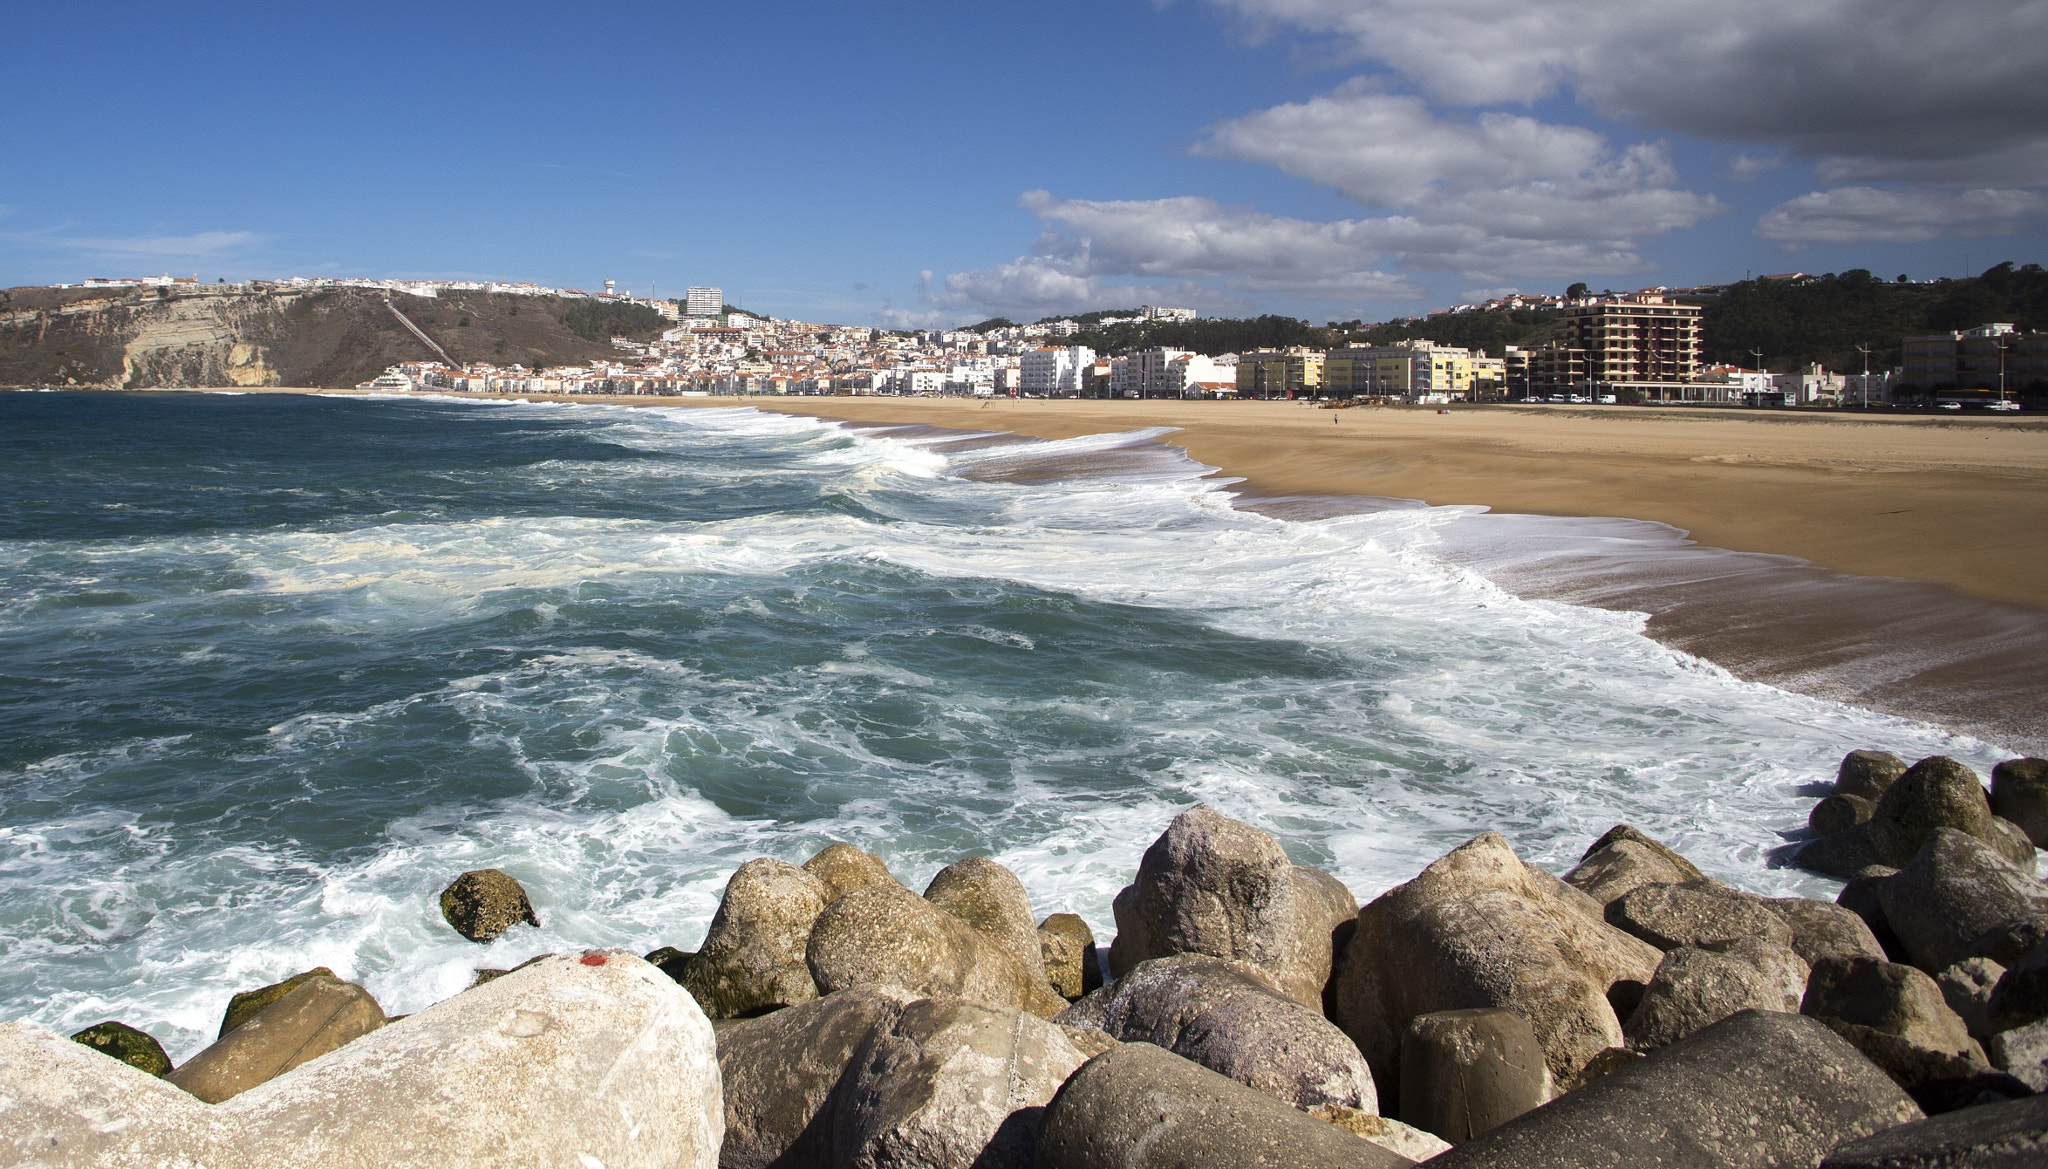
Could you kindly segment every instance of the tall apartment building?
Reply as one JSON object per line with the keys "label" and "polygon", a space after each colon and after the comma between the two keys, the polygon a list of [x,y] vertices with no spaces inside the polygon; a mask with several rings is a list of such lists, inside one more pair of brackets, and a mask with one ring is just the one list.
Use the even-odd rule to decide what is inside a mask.
{"label": "tall apartment building", "polygon": [[1180,396],[1179,388],[1171,384],[1169,365],[1174,359],[1189,356],[1191,351],[1162,347],[1133,353],[1125,357],[1113,359],[1111,373],[1112,396],[1119,398],[1151,398]]}
{"label": "tall apartment building", "polygon": [[1323,352],[1303,347],[1256,350],[1240,354],[1236,370],[1237,395],[1241,397],[1293,398],[1314,396],[1322,390],[1326,358]]}
{"label": "tall apartment building", "polygon": [[690,316],[717,316],[723,311],[724,303],[722,289],[713,287],[691,287],[686,290],[684,312]]}
{"label": "tall apartment building", "polygon": [[1546,357],[1542,349],[1531,355],[1531,379],[1536,390],[1590,385],[1605,394],[1629,389],[1649,398],[1686,397],[1683,387],[1694,383],[1699,366],[1699,306],[1669,301],[1658,293],[1641,293],[1574,305],[1566,310],[1566,337],[1549,348],[1557,351]]}
{"label": "tall apartment building", "polygon": [[2018,333],[2011,323],[1992,323],[1966,331],[1904,337],[1902,348],[1902,374],[1893,388],[1923,395],[1940,390],[2005,392],[2038,391],[2048,380],[2048,333]]}
{"label": "tall apartment building", "polygon": [[1078,396],[1082,391],[1083,374],[1095,361],[1094,351],[1085,345],[1060,348],[1042,348],[1022,354],[1018,360],[1020,394],[1031,397],[1063,397]]}

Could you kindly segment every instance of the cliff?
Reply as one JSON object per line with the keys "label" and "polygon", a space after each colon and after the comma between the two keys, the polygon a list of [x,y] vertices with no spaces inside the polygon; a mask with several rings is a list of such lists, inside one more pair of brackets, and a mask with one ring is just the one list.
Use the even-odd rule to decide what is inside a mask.
{"label": "cliff", "polygon": [[296,289],[260,286],[171,289],[73,289],[19,288],[0,291],[0,386],[91,386],[132,389],[231,386],[349,387],[370,379],[395,362],[439,358],[393,314],[394,306],[458,362],[578,364],[613,354],[612,335],[650,341],[667,325],[652,309],[584,300],[459,292],[432,299],[363,289]]}

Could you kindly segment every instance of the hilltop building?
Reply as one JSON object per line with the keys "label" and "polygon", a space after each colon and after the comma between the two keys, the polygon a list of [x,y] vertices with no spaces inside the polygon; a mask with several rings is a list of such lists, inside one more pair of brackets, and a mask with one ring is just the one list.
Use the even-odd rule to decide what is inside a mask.
{"label": "hilltop building", "polygon": [[716,316],[723,312],[724,300],[722,289],[714,287],[691,287],[686,290],[683,314],[690,316]]}

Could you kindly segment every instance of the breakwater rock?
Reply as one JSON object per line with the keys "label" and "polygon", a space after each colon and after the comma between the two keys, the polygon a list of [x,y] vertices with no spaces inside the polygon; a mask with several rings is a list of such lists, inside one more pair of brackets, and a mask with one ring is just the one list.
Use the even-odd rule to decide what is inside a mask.
{"label": "breakwater rock", "polygon": [[[761,858],[739,868],[700,950],[543,956],[410,1017],[387,1020],[368,993],[323,969],[234,996],[217,1043],[174,1070],[142,1033],[110,1021],[68,1040],[27,1026],[0,1024],[0,1162],[65,1166],[598,1165],[1092,1169],[1097,1166],[1750,1166],[1999,1164],[2048,1148],[2048,896],[1979,788],[1980,809],[1951,760],[1916,765],[1863,751],[1846,760],[1834,795],[1891,810],[1864,845],[1870,857],[1836,903],[1756,897],[1712,880],[1663,844],[1624,824],[1603,835],[1562,879],[1522,862],[1505,836],[1484,832],[1362,907],[1331,875],[1293,864],[1276,838],[1203,807],[1169,823],[1115,903],[1120,933],[1106,953],[1074,914],[1040,915],[1017,876],[987,858],[963,858],[916,894],[874,856],[837,844],[801,866]],[[458,877],[450,905],[485,887],[510,919],[531,911],[512,876]],[[2019,811],[2039,771],[2015,766],[2007,806]]]}

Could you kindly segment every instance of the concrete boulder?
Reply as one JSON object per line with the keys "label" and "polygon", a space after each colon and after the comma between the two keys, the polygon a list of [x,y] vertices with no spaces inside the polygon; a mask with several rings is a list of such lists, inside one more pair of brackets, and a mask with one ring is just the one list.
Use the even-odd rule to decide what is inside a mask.
{"label": "concrete boulder", "polygon": [[1624,1042],[1620,1024],[1606,995],[1610,986],[1625,979],[1647,984],[1662,956],[1658,949],[1602,922],[1597,902],[1556,878],[1523,864],[1501,836],[1492,832],[1473,839],[1362,909],[1331,995],[1332,1018],[1353,1038],[1370,1066],[1381,1093],[1398,1092],[1400,1037],[1416,1016],[1449,1010],[1502,1007],[1529,1019],[1556,1083],[1568,1087],[1592,1056]]}
{"label": "concrete boulder", "polygon": [[1510,1166],[1520,1169],[1589,1169],[1639,1165],[1676,1169],[1745,1169],[1814,1164],[1835,1145],[1921,1118],[1922,1112],[1894,1083],[1821,1023],[1798,1015],[1753,1011],[1740,1013],[1641,1059],[1622,1065],[1586,1086],[1456,1148],[1429,1163],[1433,1169]]}
{"label": "concrete boulder", "polygon": [[2032,951],[1999,977],[1986,1004],[1987,1024],[1995,1031],[2003,1031],[2048,1017],[2048,943]]}
{"label": "concrete boulder", "polygon": [[968,858],[943,868],[930,883],[924,895],[926,900],[970,926],[992,943],[1008,952],[1031,981],[1026,1009],[1047,1018],[1066,1008],[1066,1001],[1052,992],[1029,896],[1019,879],[1008,869],[985,858]]}
{"label": "concrete boulder", "polygon": [[2007,967],[2018,965],[2034,949],[2048,942],[2048,914],[2032,914],[1998,924],[1973,940],[1968,947],[1970,956],[1984,958]]}
{"label": "concrete boulder", "polygon": [[[2011,851],[2013,842],[1993,827],[1994,814],[1981,778],[1971,768],[1943,755],[1920,760],[1883,793],[1869,825],[1872,846],[1883,863],[1902,867],[1909,863],[1936,830],[1947,829],[1964,832],[2001,851]],[[2032,865],[2031,847],[2025,855],[2006,855],[2012,863]]]}
{"label": "concrete boulder", "polygon": [[1219,1165],[1240,1169],[1398,1169],[1414,1162],[1244,1085],[1149,1044],[1126,1044],[1088,1061],[1066,1081],[1047,1108],[1041,1129],[1037,1164],[1042,1169],[1210,1169]]}
{"label": "concrete boulder", "polygon": [[1050,984],[1055,992],[1068,1001],[1076,1001],[1100,987],[1103,981],[1099,952],[1092,931],[1083,919],[1072,913],[1051,914],[1041,922],[1037,930],[1042,960]]}
{"label": "concrete boulder", "polygon": [[1962,961],[1944,971],[1935,980],[1947,1005],[1962,1019],[1969,1034],[1982,1040],[1995,1032],[1990,1015],[1990,1000],[1997,984],[2006,972],[2004,967],[1987,958],[1973,957]]}
{"label": "concrete boulder", "polygon": [[2012,1076],[2034,1093],[2048,1092],[2048,1019],[1995,1033],[1987,1044],[1991,1063],[2003,1072]]}
{"label": "concrete boulder", "polygon": [[1390,1152],[1418,1163],[1449,1150],[1451,1145],[1434,1134],[1386,1117],[1333,1105],[1324,1105],[1308,1110],[1308,1114],[1343,1131],[1362,1138]]}
{"label": "concrete boulder", "polygon": [[223,1015],[217,1038],[223,1037],[308,980],[318,977],[335,978],[334,971],[323,966],[294,975],[279,982],[233,995]]}
{"label": "concrete boulder", "polygon": [[1936,828],[1918,852],[1900,872],[1876,885],[1885,920],[1917,967],[1934,974],[1971,955],[1972,944],[1989,930],[2015,919],[2048,913],[2048,889],[2028,872],[2019,870],[1975,838],[1957,830]]}
{"label": "concrete boulder", "polygon": [[2048,1097],[2036,1097],[1966,1109],[1910,1123],[1840,1145],[1821,1162],[1821,1169],[2028,1169],[2048,1162]]}
{"label": "concrete boulder", "polygon": [[1808,828],[1816,836],[1826,836],[1848,831],[1871,820],[1875,811],[1875,802],[1861,797],[1839,793],[1827,797],[1816,803],[1808,818]]}
{"label": "concrete boulder", "polygon": [[167,1075],[165,1079],[210,1104],[227,1100],[373,1032],[385,1024],[385,1012],[363,988],[328,976],[301,979],[295,987]]}
{"label": "concrete boulder", "polygon": [[693,994],[710,1019],[738,1018],[808,1002],[819,996],[806,962],[806,950],[812,928],[827,904],[824,884],[802,869],[780,861],[764,858],[747,861],[729,879],[721,904],[696,955],[682,962],[678,981]]}
{"label": "concrete boulder", "polygon": [[1302,1109],[1329,1104],[1376,1114],[1380,1105],[1370,1069],[1345,1033],[1322,1016],[1287,997],[1256,969],[1205,955],[1186,954],[1148,961],[1058,1017],[1061,1023],[1096,1028],[1124,1043],[1151,1043]]}
{"label": "concrete boulder", "polygon": [[158,1041],[147,1033],[119,1021],[107,1021],[81,1030],[71,1035],[71,1040],[154,1076],[162,1076],[173,1070],[173,1064]]}
{"label": "concrete boulder", "polygon": [[916,996],[896,987],[860,986],[765,1016],[733,1023],[718,1034],[717,1053],[723,1084],[724,1134],[720,1163],[723,1169],[765,1169],[772,1165],[825,1165],[833,1159],[831,1095],[852,1060],[874,1034],[888,1029]]}
{"label": "concrete boulder", "polygon": [[1308,1006],[1319,1006],[1333,960],[1332,933],[1349,917],[1328,876],[1294,866],[1273,836],[1204,806],[1181,813],[1145,853],[1135,880],[1112,901],[1118,932],[1110,951],[1110,974],[1118,978],[1141,962],[1182,953],[1198,953],[1251,965],[1265,972],[1288,996]]}
{"label": "concrete boulder", "polygon": [[485,943],[492,941],[517,924],[539,927],[539,922],[525,891],[518,881],[500,870],[488,869],[464,872],[440,893],[439,904],[444,920],[461,935],[471,941]]}
{"label": "concrete boulder", "polygon": [[1629,825],[1617,825],[1594,842],[1582,856],[1581,861],[1562,879],[1604,906],[1639,886],[1647,884],[1675,884],[1704,878],[1704,874],[1682,856]]}
{"label": "concrete boulder", "polygon": [[833,1165],[855,1169],[1028,1169],[1035,1162],[1043,1107],[1085,1057],[1066,1040],[1059,1027],[1019,1011],[993,1011],[957,999],[925,999],[906,1005],[889,1025],[876,1029],[853,1059],[833,1095]]}
{"label": "concrete boulder", "polygon": [[1823,962],[1814,970],[1803,1011],[1821,1020],[1853,1045],[1931,1112],[1963,1106],[1987,1088],[1997,1090],[2003,1083],[1960,1017],[1949,1009],[1937,984],[1922,971],[1900,964],[1853,959]]}
{"label": "concrete boulder", "polygon": [[1840,763],[1835,783],[1835,793],[1853,796],[1874,802],[1880,799],[1888,788],[1907,772],[1909,764],[1893,753],[1870,750],[1856,750],[1848,753]]}
{"label": "concrete boulder", "polygon": [[165,1082],[36,1028],[0,1023],[0,1094],[8,1099],[7,1123],[0,1125],[0,1163],[74,1167],[205,1164],[211,1169],[295,1169],[310,1165],[419,1169],[451,1165],[604,1165],[611,1169],[715,1166],[721,1132],[720,1086],[710,1025],[689,995],[668,978],[630,954],[602,952],[575,958],[552,958],[418,1012],[218,1105],[207,1105]]}
{"label": "concrete boulder", "polygon": [[1412,1021],[1401,1040],[1400,1115],[1403,1120],[1456,1146],[1546,1103],[1552,1097],[1552,1083],[1542,1049],[1527,1021],[1511,1010],[1487,1009],[1440,1012],[1421,1016]]}
{"label": "concrete boulder", "polygon": [[827,905],[851,892],[878,883],[895,883],[895,879],[878,857],[843,843],[834,843],[806,861],[802,868],[823,884]]}
{"label": "concrete boulder", "polygon": [[1789,947],[1794,939],[1791,927],[1763,899],[1737,891],[1710,878],[1678,884],[1657,884],[1640,886],[1606,906],[1606,922],[1665,951],[1676,947],[1710,948],[1745,938],[1758,938]]}
{"label": "concrete boulder", "polygon": [[1792,931],[1791,949],[1809,965],[1824,958],[1845,957],[1885,958],[1885,951],[1863,917],[1838,904],[1796,897],[1764,900],[1764,904],[1780,917]]}
{"label": "concrete boulder", "polygon": [[1037,973],[1024,970],[1008,950],[894,881],[864,886],[831,903],[819,917],[807,943],[806,962],[821,995],[869,983],[896,986],[923,996],[954,996],[993,1008],[1024,1008],[1054,998]]}
{"label": "concrete boulder", "polygon": [[1664,1047],[1744,1010],[1788,1011],[1798,1005],[1787,1006],[1782,988],[1756,966],[1733,956],[1683,946],[1667,953],[1648,984],[1639,1005],[1623,1027],[1629,1049],[1644,1052]]}
{"label": "concrete boulder", "polygon": [[2004,761],[1993,767],[1990,804],[1996,815],[2018,826],[2035,846],[2048,846],[2048,760],[2030,757]]}

